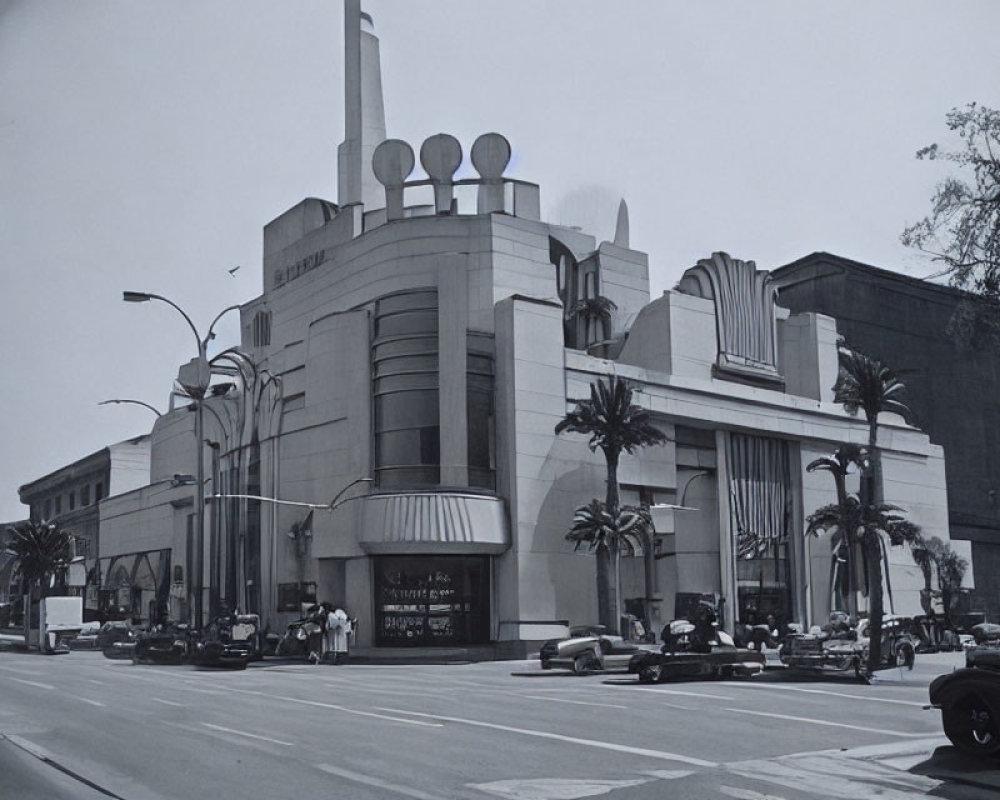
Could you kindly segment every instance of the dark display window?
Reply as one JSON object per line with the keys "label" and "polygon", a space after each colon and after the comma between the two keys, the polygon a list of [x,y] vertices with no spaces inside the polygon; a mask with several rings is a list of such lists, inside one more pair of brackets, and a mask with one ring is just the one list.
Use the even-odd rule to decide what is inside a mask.
{"label": "dark display window", "polygon": [[381,646],[442,646],[486,643],[489,637],[489,556],[426,556],[400,557],[392,556],[375,558],[376,643]]}
{"label": "dark display window", "polygon": [[375,305],[372,354],[374,401],[375,476],[380,488],[436,486],[440,480],[440,463],[438,344],[438,318],[436,289],[400,293],[382,298]]}

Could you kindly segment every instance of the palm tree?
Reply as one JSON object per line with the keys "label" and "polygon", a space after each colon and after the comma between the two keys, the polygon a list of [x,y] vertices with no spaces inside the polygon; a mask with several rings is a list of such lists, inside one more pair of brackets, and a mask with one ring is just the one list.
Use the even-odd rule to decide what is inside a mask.
{"label": "palm tree", "polygon": [[[650,423],[650,412],[632,403],[633,391],[626,380],[613,376],[590,383],[590,399],[578,401],[576,405],[555,427],[556,435],[566,431],[590,435],[588,445],[593,453],[601,449],[605,458],[607,474],[604,508],[613,519],[618,519],[620,501],[617,475],[621,452],[631,453],[643,446],[666,443],[666,435]],[[617,551],[617,537],[611,537],[608,546],[597,548],[599,621],[611,630],[618,630],[618,609],[613,609],[615,592],[610,590],[609,568]]]}
{"label": "palm tree", "polygon": [[[846,485],[846,478],[852,467],[859,468],[864,464],[864,450],[856,444],[844,444],[832,456],[815,459],[807,467],[807,471],[825,470],[830,472],[835,482],[837,501],[837,508],[846,511],[848,495]],[[855,542],[847,533],[850,529],[848,524],[840,524],[836,535],[839,539],[833,542],[834,553],[842,548],[845,559],[846,582],[837,589],[843,598],[846,594],[847,610],[853,620],[857,617],[856,563],[855,558],[856,553]]]}
{"label": "palm tree", "polygon": [[926,614],[933,616],[934,612],[933,603],[932,574],[935,561],[933,550],[935,546],[934,543],[937,537],[932,537],[930,541],[921,536],[910,544],[911,556],[923,575],[925,587],[921,592],[921,603]]}
{"label": "palm tree", "polygon": [[[850,495],[844,505],[836,504],[822,507],[808,517],[806,532],[813,535],[830,530],[839,530],[842,536],[859,538],[866,552],[869,589],[869,651],[867,668],[870,673],[881,666],[881,625],[883,609],[883,564],[887,562],[886,539],[891,547],[917,541],[920,537],[920,528],[902,515],[902,508],[887,503],[876,506],[864,505],[855,495]],[[879,625],[876,632],[875,627],[876,619]]]}
{"label": "palm tree", "polygon": [[869,501],[877,505],[882,502],[881,460],[877,445],[878,417],[884,412],[907,416],[910,409],[898,398],[906,387],[899,379],[898,374],[877,359],[855,350],[843,346],[838,353],[840,370],[834,389],[836,402],[842,404],[847,412],[853,416],[862,410],[868,425],[868,459],[870,464],[863,474],[869,484],[868,490],[872,492]]}
{"label": "palm tree", "polygon": [[[645,553],[648,548],[648,533],[653,525],[648,509],[641,507],[625,506],[612,513],[605,504],[595,498],[589,504],[576,508],[571,529],[566,535],[566,539],[573,542],[575,551],[584,547],[597,556],[597,586],[599,605],[614,606],[618,604],[617,591],[618,577],[615,573],[613,584],[611,577],[612,556],[617,557],[622,552],[634,556],[641,548]],[[601,623],[606,624],[604,614],[598,613]]]}
{"label": "palm tree", "polygon": [[[960,591],[962,581],[968,569],[968,561],[953,550],[949,544],[936,537],[926,540],[921,537],[911,545],[911,552],[915,562],[922,571],[925,581],[925,591],[932,605],[935,594],[941,600],[945,619],[945,627],[950,630],[953,626],[950,615],[952,603],[956,594]],[[937,576],[937,590],[932,592],[931,585],[932,566]]]}
{"label": "palm tree", "polygon": [[936,562],[940,597],[941,597],[946,627],[950,630],[954,630],[950,614],[954,597],[960,590],[962,582],[969,565],[967,560],[951,549],[950,545],[944,544]]}
{"label": "palm tree", "polygon": [[[868,464],[862,473],[861,499],[866,529],[877,529],[877,515],[883,499],[881,460],[877,444],[878,417],[884,411],[906,416],[910,411],[898,398],[905,387],[895,372],[877,359],[844,346],[838,352],[840,371],[834,389],[836,402],[841,403],[847,412],[853,415],[860,409],[864,413],[868,426]],[[869,589],[869,623],[870,637],[869,670],[875,670],[880,659],[883,606],[882,546],[874,537],[865,535],[863,543],[866,552]]]}
{"label": "palm tree", "polygon": [[24,627],[26,645],[28,641],[30,628],[30,605],[33,593],[42,598],[46,596],[49,580],[57,575],[58,571],[67,565],[72,555],[72,536],[53,522],[28,522],[9,527],[6,551],[17,559],[22,579],[28,583],[29,590],[25,597]]}

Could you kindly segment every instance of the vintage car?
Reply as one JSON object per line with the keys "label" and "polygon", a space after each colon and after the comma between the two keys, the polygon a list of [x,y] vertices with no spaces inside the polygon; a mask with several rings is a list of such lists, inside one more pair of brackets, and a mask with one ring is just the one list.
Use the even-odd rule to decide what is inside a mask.
{"label": "vintage car", "polygon": [[765,657],[761,652],[736,646],[731,636],[718,629],[716,609],[706,606],[697,608],[693,620],[682,619],[673,621],[666,626],[661,635],[663,645],[658,652],[636,653],[629,662],[628,672],[636,675],[641,683],[656,683],[674,679],[699,678],[746,678],[761,673],[765,664]]}
{"label": "vintage car", "polygon": [[103,652],[104,656],[111,659],[131,659],[136,640],[142,629],[134,628],[129,621],[110,621],[104,623],[97,634],[95,647]]}
{"label": "vintage car", "polygon": [[[869,647],[868,629],[870,620],[864,619],[855,627],[842,626],[833,630],[822,630],[815,628],[809,633],[791,633],[783,639],[779,655],[782,663],[788,668],[819,671],[853,672],[856,677],[865,678]],[[919,639],[910,630],[910,621],[903,617],[889,615],[883,618],[882,633],[883,664],[887,667],[894,666],[912,669]]]}
{"label": "vintage car", "polygon": [[193,639],[187,657],[188,662],[201,666],[214,666],[241,669],[246,669],[248,662],[261,658],[260,621],[258,615],[240,615],[222,614],[209,624],[202,635]]}
{"label": "vintage car", "polygon": [[133,663],[180,664],[186,661],[192,645],[192,639],[188,626],[181,624],[168,624],[137,634],[131,653]]}
{"label": "vintage car", "polygon": [[944,732],[956,747],[977,755],[1000,757],[1000,625],[981,623],[971,630],[977,644],[966,651],[966,667],[935,678],[929,686],[930,705],[941,710]]}
{"label": "vintage car", "polygon": [[542,669],[546,670],[556,668],[569,669],[577,673],[626,667],[633,655],[650,646],[626,640],[620,636],[609,633],[606,627],[601,625],[571,626],[569,638],[546,641],[540,649],[539,655]]}

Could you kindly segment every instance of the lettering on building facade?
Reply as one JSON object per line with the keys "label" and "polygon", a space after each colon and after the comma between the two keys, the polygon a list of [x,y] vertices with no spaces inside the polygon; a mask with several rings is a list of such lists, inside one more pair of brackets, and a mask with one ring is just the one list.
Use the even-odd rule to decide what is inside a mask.
{"label": "lettering on building facade", "polygon": [[309,271],[313,270],[325,261],[325,248],[305,257],[286,267],[279,267],[274,272],[273,287],[277,288]]}

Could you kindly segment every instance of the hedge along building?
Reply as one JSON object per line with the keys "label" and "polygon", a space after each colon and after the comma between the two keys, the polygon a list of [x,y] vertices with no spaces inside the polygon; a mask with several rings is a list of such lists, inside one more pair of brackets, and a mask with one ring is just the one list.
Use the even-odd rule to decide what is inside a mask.
{"label": "hedge along building", "polygon": [[[835,498],[833,481],[804,467],[846,441],[865,443],[868,429],[831,402],[837,366],[835,321],[818,314],[791,315],[777,306],[768,274],[719,252],[688,270],[676,289],[650,303],[647,255],[630,248],[625,204],[612,242],[540,220],[538,186],[504,176],[511,147],[498,133],[483,134],[469,148],[478,179],[455,180],[463,145],[445,133],[431,136],[418,150],[427,179],[410,179],[417,157],[408,143],[385,138],[376,41],[355,0],[347,0],[346,138],[339,151],[339,202],[306,199],[264,227],[263,294],[242,308],[242,347],[257,375],[269,375],[270,399],[260,404],[245,374],[233,376],[238,387],[208,401],[241,416],[240,433],[219,444],[216,487],[268,500],[229,499],[211,523],[200,559],[183,488],[168,486],[170,473],[192,471],[190,413],[167,414],[153,431],[153,485],[103,512],[117,510],[115,533],[101,538],[122,552],[134,551],[136,530],[174,549],[174,564],[187,564],[172,589],[177,598],[192,596],[192,572],[221,599],[260,614],[277,630],[313,598],[343,605],[360,620],[359,646],[485,646],[496,656],[525,654],[536,642],[597,618],[594,559],[576,554],[565,538],[575,508],[604,493],[604,460],[589,452],[584,436],[554,434],[554,427],[594,380],[614,374],[628,379],[670,441],[621,460],[622,501],[652,504],[656,531],[650,553],[622,560],[622,596],[656,628],[675,615],[677,599],[710,592],[722,600],[727,628],[754,609],[805,622],[820,621],[830,610],[831,541],[804,539],[805,515]],[[880,428],[887,496],[930,533],[947,537],[943,454],[923,434],[886,414]],[[918,614],[922,580],[905,549],[890,553],[895,611]]]}

